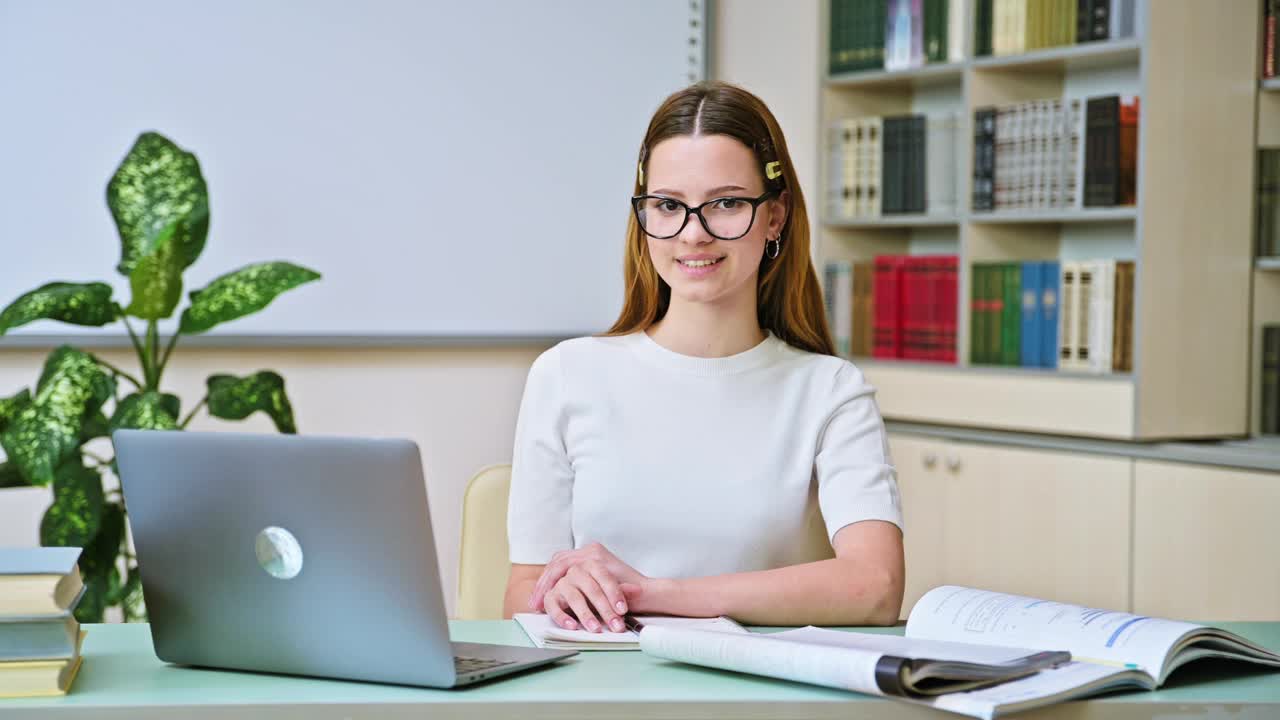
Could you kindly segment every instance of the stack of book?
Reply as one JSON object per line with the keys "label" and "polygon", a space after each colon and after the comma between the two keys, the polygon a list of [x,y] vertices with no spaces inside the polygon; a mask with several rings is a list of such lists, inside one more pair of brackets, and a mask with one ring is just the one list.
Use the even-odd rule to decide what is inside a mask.
{"label": "stack of book", "polygon": [[81,553],[81,548],[42,547],[38,548],[0,548],[0,698],[41,696],[65,694],[72,685],[82,663],[80,649],[85,635],[74,616],[74,611],[85,591],[77,564]]}
{"label": "stack of book", "polygon": [[1010,55],[1046,48],[1080,43],[1120,39],[1141,36],[1143,19],[1137,11],[1137,0],[978,0],[975,9],[976,20],[975,55]]}
{"label": "stack of book", "polygon": [[1107,259],[1103,260],[975,263],[972,267],[970,329],[970,362],[974,364],[1051,368],[1099,373],[1132,371],[1134,268],[1133,261]]}
{"label": "stack of book", "polygon": [[1136,204],[1136,162],[1140,102],[1136,96],[1110,95],[1085,99],[1048,99],[975,109],[974,121],[974,158],[972,206],[975,211],[1072,209]]}
{"label": "stack of book", "polygon": [[830,39],[829,72],[833,74],[870,70],[895,70],[921,66],[927,63],[959,62],[963,60],[963,33],[966,5],[965,0],[832,0],[830,8]]}
{"label": "stack of book", "polygon": [[956,351],[958,255],[879,255],[872,261],[851,262],[835,261],[826,264],[824,273],[828,318],[841,356],[871,357],[916,360],[952,364],[956,362]]}
{"label": "stack of book", "polygon": [[947,217],[955,216],[958,204],[956,184],[961,144],[958,139],[959,117],[953,113],[847,118],[835,121],[828,129],[827,142],[828,192],[826,214],[832,220],[866,219],[895,214],[926,214]]}

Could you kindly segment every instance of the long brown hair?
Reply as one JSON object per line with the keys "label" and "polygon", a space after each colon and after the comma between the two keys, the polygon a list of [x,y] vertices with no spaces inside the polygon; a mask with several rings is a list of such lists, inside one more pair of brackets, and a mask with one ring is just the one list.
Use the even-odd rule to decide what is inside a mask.
{"label": "long brown hair", "polygon": [[[788,192],[786,220],[780,236],[781,248],[778,258],[763,257],[757,285],[757,308],[759,325],[796,348],[827,355],[836,355],[825,315],[822,293],[810,257],[810,233],[803,195],[780,127],[770,110],[757,96],[735,85],[717,81],[694,84],[669,96],[655,112],[641,146],[634,195],[645,192],[640,174],[646,170],[649,154],[658,143],[671,137],[722,134],[736,139],[754,152],[765,188]],[[671,287],[659,276],[649,256],[646,238],[632,214],[627,225],[624,271],[626,288],[623,310],[605,336],[621,335],[644,330],[664,316],[669,306]],[[763,171],[767,163],[779,162],[781,174],[770,180]]]}

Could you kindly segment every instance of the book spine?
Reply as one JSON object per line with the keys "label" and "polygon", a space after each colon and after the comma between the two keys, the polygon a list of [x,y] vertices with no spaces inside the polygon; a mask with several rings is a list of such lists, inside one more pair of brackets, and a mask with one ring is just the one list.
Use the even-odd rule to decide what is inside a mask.
{"label": "book spine", "polygon": [[943,331],[941,361],[952,364],[957,362],[957,333],[959,300],[958,295],[958,267],[959,259],[957,255],[944,256],[942,263],[942,303],[943,315],[941,324]]}
{"label": "book spine", "polygon": [[974,131],[972,207],[974,211],[989,211],[994,209],[994,186],[995,176],[994,157],[996,137],[996,108],[979,108],[974,113]]}
{"label": "book spine", "polygon": [[1256,254],[1260,257],[1269,257],[1277,254],[1277,230],[1280,226],[1276,216],[1280,213],[1280,149],[1267,148],[1258,150],[1258,171],[1256,239]]}
{"label": "book spine", "polygon": [[1079,267],[1076,262],[1062,262],[1060,266],[1059,313],[1059,335],[1058,368],[1065,370],[1077,369],[1079,361],[1077,356],[1079,324],[1078,320],[1079,310],[1079,297],[1077,282]]}
{"label": "book spine", "polygon": [[1094,41],[1105,40],[1109,39],[1109,34],[1111,7],[1112,0],[1092,0],[1092,22],[1090,32],[1090,39]]}
{"label": "book spine", "polygon": [[1091,350],[1090,370],[1096,373],[1104,373],[1112,370],[1112,352],[1114,341],[1114,298],[1115,260],[1097,260],[1092,263],[1093,273],[1090,310],[1090,337],[1089,342]]}
{"label": "book spine", "polygon": [[985,266],[978,263],[970,265],[970,292],[969,353],[970,363],[976,365],[987,363],[985,350],[986,346],[985,305]]}
{"label": "book spine", "polygon": [[946,58],[948,62],[956,63],[963,62],[965,58],[965,35],[964,31],[967,21],[967,14],[969,0],[949,0],[946,7],[947,23],[948,25],[944,41],[946,49]]}
{"label": "book spine", "polygon": [[1092,38],[1091,34],[1092,30],[1092,0],[1077,0],[1076,7],[1076,42],[1079,43],[1089,42]]}
{"label": "book spine", "polygon": [[1021,266],[1017,263],[1004,263],[1002,270],[1001,359],[1001,365],[1018,366],[1020,362],[1021,298]]}
{"label": "book spine", "polygon": [[913,161],[911,167],[911,182],[913,190],[913,200],[911,211],[917,213],[925,213],[927,205],[926,182],[927,181],[926,162],[928,147],[926,117],[922,115],[915,115],[912,119]]}
{"label": "book spine", "polygon": [[1276,27],[1278,10],[1280,10],[1280,0],[1266,0],[1263,25],[1264,41],[1262,74],[1264,78],[1270,78],[1276,76]]}
{"label": "book spine", "polygon": [[1114,332],[1112,363],[1112,370],[1116,372],[1132,372],[1132,313],[1135,267],[1134,261],[1117,261],[1115,265]]}
{"label": "book spine", "polygon": [[1114,206],[1118,198],[1119,147],[1119,95],[1090,98],[1086,103],[1085,170],[1085,181],[1084,204],[1088,207],[1101,207]]}
{"label": "book spine", "polygon": [[1136,205],[1137,163],[1137,148],[1139,132],[1140,101],[1137,96],[1127,96],[1122,99],[1119,107],[1118,154],[1118,177],[1117,200],[1120,205]]}
{"label": "book spine", "polygon": [[974,55],[980,57],[992,55],[992,44],[993,0],[975,0],[975,16]]}
{"label": "book spine", "polygon": [[1260,399],[1261,419],[1260,433],[1270,435],[1280,434],[1280,325],[1265,325],[1263,329],[1261,368],[1261,395]]}
{"label": "book spine", "polygon": [[1074,360],[1076,369],[1087,370],[1092,367],[1092,358],[1094,349],[1091,345],[1093,324],[1092,320],[1094,284],[1095,278],[1091,262],[1082,262],[1076,266],[1076,283],[1073,313],[1076,325],[1072,332],[1075,341]]}
{"label": "book spine", "polygon": [[1059,327],[1059,285],[1061,281],[1060,267],[1058,261],[1046,261],[1042,263],[1041,276],[1043,285],[1040,306],[1042,314],[1041,329],[1042,346],[1039,352],[1042,366],[1049,368],[1057,367],[1058,363],[1059,341],[1058,337]]}
{"label": "book spine", "polygon": [[902,346],[901,339],[900,301],[902,269],[902,256],[877,256],[875,260],[874,300],[875,304],[875,329],[873,355],[880,358],[896,358],[901,357]]}
{"label": "book spine", "polygon": [[902,268],[901,305],[900,309],[901,319],[901,350],[900,357],[907,359],[922,359],[922,324],[921,319],[922,301],[922,258],[917,256],[903,257]]}
{"label": "book spine", "polygon": [[1023,366],[1036,367],[1041,365],[1040,350],[1042,344],[1040,333],[1042,314],[1039,304],[1042,296],[1041,281],[1041,262],[1028,261],[1021,264],[1021,314],[1020,361]]}

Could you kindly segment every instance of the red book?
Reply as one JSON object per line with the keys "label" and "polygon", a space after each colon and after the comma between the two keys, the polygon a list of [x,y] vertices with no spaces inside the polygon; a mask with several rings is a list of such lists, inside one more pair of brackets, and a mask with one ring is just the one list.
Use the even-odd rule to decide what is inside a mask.
{"label": "red book", "polygon": [[902,328],[901,305],[903,268],[905,264],[905,256],[883,255],[875,257],[874,274],[874,313],[875,317],[873,357],[886,358],[902,358]]}
{"label": "red book", "polygon": [[939,360],[946,363],[955,364],[957,360],[957,316],[959,304],[958,299],[958,256],[951,255],[940,258],[940,331],[940,347]]}
{"label": "red book", "polygon": [[1120,105],[1119,122],[1119,205],[1136,205],[1136,170],[1140,98],[1136,96],[1122,98]]}
{"label": "red book", "polygon": [[908,256],[903,259],[900,304],[902,347],[900,357],[907,359],[924,359],[927,348],[926,342],[927,320],[924,311],[928,308],[923,300],[926,283],[927,258]]}

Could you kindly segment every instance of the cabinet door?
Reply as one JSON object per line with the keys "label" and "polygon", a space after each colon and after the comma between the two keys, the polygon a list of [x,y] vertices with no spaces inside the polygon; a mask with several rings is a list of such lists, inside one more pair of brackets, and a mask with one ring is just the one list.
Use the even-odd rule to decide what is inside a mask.
{"label": "cabinet door", "polygon": [[1280,474],[1244,471],[1185,464],[1141,460],[1135,464],[1134,612],[1206,622],[1237,620],[1280,620],[1280,521]]}
{"label": "cabinet door", "polygon": [[904,518],[905,588],[901,617],[905,618],[921,595],[943,582],[942,556],[944,511],[939,464],[946,442],[902,435],[889,435],[890,452],[896,469]]}
{"label": "cabinet door", "polygon": [[1131,547],[1130,534],[1132,470],[1131,459],[953,442],[949,443],[939,464],[945,496],[943,561],[945,582],[1124,611],[1130,608],[1129,588]]}

